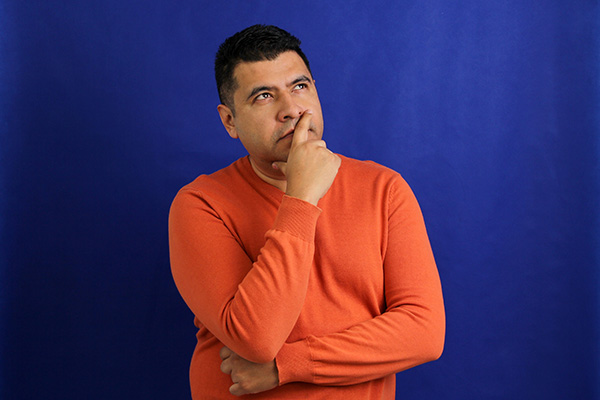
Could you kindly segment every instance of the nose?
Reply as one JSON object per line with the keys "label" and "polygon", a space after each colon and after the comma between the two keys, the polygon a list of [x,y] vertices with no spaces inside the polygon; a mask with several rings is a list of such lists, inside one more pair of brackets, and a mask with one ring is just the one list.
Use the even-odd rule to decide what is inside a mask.
{"label": "nose", "polygon": [[295,119],[299,118],[306,109],[298,103],[291,93],[286,93],[281,95],[279,99],[280,103],[280,107],[277,118],[281,122],[285,122],[290,119]]}

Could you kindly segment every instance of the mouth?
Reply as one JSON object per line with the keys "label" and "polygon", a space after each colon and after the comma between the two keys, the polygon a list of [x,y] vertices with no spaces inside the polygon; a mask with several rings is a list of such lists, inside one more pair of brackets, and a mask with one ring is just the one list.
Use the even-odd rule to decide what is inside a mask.
{"label": "mouth", "polygon": [[279,139],[280,140],[282,140],[288,138],[292,138],[295,130],[295,127],[294,127],[282,135]]}
{"label": "mouth", "polygon": [[[295,131],[295,127],[294,127],[282,135],[278,140],[279,141],[290,138],[294,138],[293,137]],[[309,133],[314,133],[314,131],[311,126],[308,130]]]}

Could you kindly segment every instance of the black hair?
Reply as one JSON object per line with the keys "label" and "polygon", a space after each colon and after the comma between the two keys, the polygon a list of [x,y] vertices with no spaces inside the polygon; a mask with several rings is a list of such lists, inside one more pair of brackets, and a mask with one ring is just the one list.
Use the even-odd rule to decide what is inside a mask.
{"label": "black hair", "polygon": [[282,53],[289,51],[294,51],[301,57],[310,73],[310,69],[308,60],[300,48],[300,40],[286,31],[273,25],[263,25],[257,24],[247,28],[226,39],[218,49],[215,59],[215,75],[220,102],[233,109],[233,94],[238,86],[233,75],[236,66],[242,62],[252,62],[275,59]]}

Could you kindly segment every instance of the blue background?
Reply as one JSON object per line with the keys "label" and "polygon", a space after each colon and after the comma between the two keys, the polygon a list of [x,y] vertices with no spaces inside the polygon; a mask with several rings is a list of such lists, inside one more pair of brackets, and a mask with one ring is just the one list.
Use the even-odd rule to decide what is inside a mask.
{"label": "blue background", "polygon": [[195,341],[192,315],[178,295],[170,274],[167,231],[168,207],[177,190],[197,176],[225,166],[245,153],[239,143],[228,138],[216,111],[218,100],[212,71],[213,55],[224,38],[253,23],[276,23],[301,38],[317,82],[325,118],[325,137],[332,150],[361,159],[371,159],[398,170],[413,187],[424,213],[443,284],[447,314],[446,348],[441,360],[398,374],[398,399],[600,399],[600,248],[599,13],[598,1],[408,1],[386,2],[333,1],[295,2],[245,1],[91,1],[5,0],[0,3],[0,393],[1,399],[189,399],[188,366]]}

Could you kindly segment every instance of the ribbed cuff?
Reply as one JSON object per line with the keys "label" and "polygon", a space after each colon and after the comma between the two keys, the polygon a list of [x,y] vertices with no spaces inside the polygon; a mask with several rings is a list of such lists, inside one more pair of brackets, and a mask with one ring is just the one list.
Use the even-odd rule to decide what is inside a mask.
{"label": "ribbed cuff", "polygon": [[285,343],[277,355],[275,359],[279,374],[279,384],[281,385],[292,382],[299,382],[314,383],[314,373],[311,353],[308,338],[300,341],[292,343]]}
{"label": "ribbed cuff", "polygon": [[321,209],[308,202],[297,198],[284,195],[276,217],[273,229],[290,233],[308,242],[314,242],[316,223],[322,211]]}

